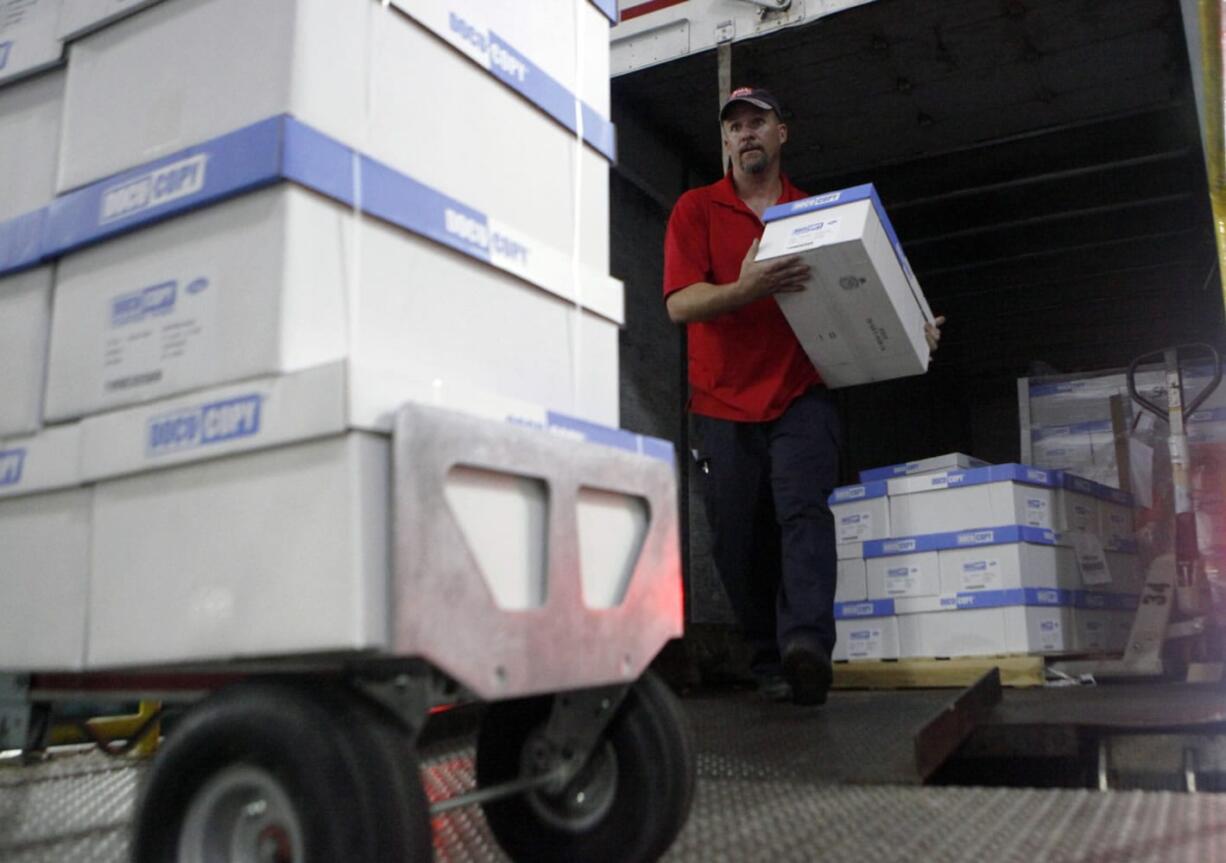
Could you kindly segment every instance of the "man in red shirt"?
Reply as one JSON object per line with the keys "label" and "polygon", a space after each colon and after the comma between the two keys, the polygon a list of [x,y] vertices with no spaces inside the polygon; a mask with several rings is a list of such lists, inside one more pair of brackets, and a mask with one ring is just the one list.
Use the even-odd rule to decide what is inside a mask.
{"label": "man in red shirt", "polygon": [[[837,566],[833,517],[826,501],[837,481],[841,429],[834,402],[773,298],[773,294],[802,290],[810,269],[797,257],[754,262],[764,227],[761,218],[768,207],[806,197],[781,171],[781,150],[789,135],[778,100],[763,88],[734,89],[720,113],[723,142],[733,165],[722,181],[684,193],[675,204],[666,232],[664,290],[669,318],[687,326],[691,410],[707,465],[705,502],[712,529],[714,562],[753,653],[751,668],[765,694],[803,704],[823,704],[832,678],[831,654],[835,641],[833,606]],[[927,334],[933,348],[940,332],[934,326]]]}

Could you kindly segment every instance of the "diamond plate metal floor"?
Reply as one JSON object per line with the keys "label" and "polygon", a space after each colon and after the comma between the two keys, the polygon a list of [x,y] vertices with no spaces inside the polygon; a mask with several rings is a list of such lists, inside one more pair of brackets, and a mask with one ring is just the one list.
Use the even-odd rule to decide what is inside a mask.
{"label": "diamond plate metal floor", "polygon": [[[1226,796],[1141,792],[1100,793],[1087,791],[956,788],[848,784],[809,756],[788,758],[806,750],[805,740],[826,734],[847,742],[844,766],[874,755],[874,741],[885,761],[900,764],[898,740],[882,739],[883,720],[847,730],[837,716],[863,716],[872,703],[867,693],[837,693],[826,709],[796,709],[786,705],[766,705],[743,698],[703,698],[686,700],[699,744],[699,782],[692,815],[666,861],[837,861],[850,860],[1030,863],[1037,860],[1064,863],[1226,863]],[[5,863],[122,863],[126,858],[132,800],[142,766],[92,753],[62,757],[36,766],[0,768],[0,860]],[[504,860],[478,809],[454,811],[434,819],[437,860],[462,863]],[[441,799],[473,786],[471,743],[462,740],[431,745],[423,751],[423,780],[430,799]]]}

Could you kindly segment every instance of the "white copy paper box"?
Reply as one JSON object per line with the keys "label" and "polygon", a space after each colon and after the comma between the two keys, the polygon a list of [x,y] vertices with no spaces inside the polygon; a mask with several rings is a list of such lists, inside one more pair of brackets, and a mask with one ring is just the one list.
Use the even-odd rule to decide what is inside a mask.
{"label": "white copy paper box", "polygon": [[997,465],[965,471],[953,471],[889,480],[891,530],[895,536],[922,535],[1009,524],[1016,524],[1043,529],[1053,529],[1053,512],[1056,507],[1057,474],[1023,465]]}
{"label": "white copy paper box", "polygon": [[64,48],[55,33],[62,0],[0,0],[0,86],[9,81],[59,63]]}
{"label": "white copy paper box", "polygon": [[837,560],[837,578],[834,602],[851,602],[865,600],[868,596],[866,582],[866,562],[862,559],[849,559]]}
{"label": "white copy paper box", "polygon": [[33,433],[40,428],[46,375],[47,345],[50,327],[52,268],[48,266],[0,277],[0,437]]}
{"label": "white copy paper box", "polygon": [[83,666],[89,572],[91,488],[77,488],[0,501],[0,569],[5,597],[0,602],[0,671],[30,672],[79,669]]}
{"label": "white copy paper box", "polygon": [[879,599],[933,595],[941,592],[941,584],[938,551],[867,558],[865,562],[868,595],[868,599]]}
{"label": "white copy paper box", "polygon": [[355,432],[314,441],[101,482],[95,487],[94,528],[87,664],[94,667],[387,647],[390,447],[386,438]]}
{"label": "white copy paper box", "polygon": [[898,616],[900,656],[904,658],[973,656],[994,655],[1004,653],[1061,653],[1075,649],[1077,637],[1074,609],[1061,606],[1050,607],[1015,605],[1002,607],[955,609],[907,614]]}
{"label": "white copy paper box", "polygon": [[1109,548],[1118,548],[1128,546],[1136,542],[1135,511],[1132,506],[1124,503],[1104,500],[1099,502],[1100,518],[1099,532],[1105,546]]}
{"label": "white copy paper box", "polygon": [[886,482],[876,482],[836,488],[828,499],[835,522],[837,544],[859,544],[867,540],[880,539],[890,536],[889,507]]}
{"label": "white copy paper box", "polygon": [[[590,147],[578,145],[574,134],[419,24],[373,0],[178,0],[159,4],[72,43],[57,190],[65,192],[276,115],[286,114],[494,218],[499,218],[569,257],[575,250],[575,226],[579,225],[579,257],[585,266],[608,272],[608,160]],[[444,95],[427,108],[420,93],[427,82],[445,82]],[[445,142],[421,132],[424,113],[436,128],[457,130]],[[584,52],[608,55],[607,29],[583,48]],[[580,200],[576,209],[576,158]]]}
{"label": "white copy paper box", "polygon": [[0,222],[46,206],[54,199],[56,161],[66,73],[61,69],[56,69],[0,88]]}
{"label": "white copy paper box", "polygon": [[550,433],[569,439],[593,442],[671,462],[673,449],[667,442],[593,424],[504,396],[470,387],[439,385],[439,381],[336,362],[293,373],[247,380],[190,394],[86,417],[81,423],[80,474],[73,480],[88,482],[300,442],[354,430],[391,434],[399,408],[411,402]]}
{"label": "white copy paper box", "polygon": [[798,254],[813,270],[804,291],[775,295],[780,307],[801,344],[829,387],[840,387],[919,374],[927,370],[929,351],[922,327],[933,317],[908,265],[872,186],[862,186],[774,207],[765,212],[766,227],[759,247],[758,262]]}
{"label": "white copy paper box", "polygon": [[1089,495],[1065,488],[1057,491],[1055,530],[1097,533],[1100,529],[1101,522],[1100,501]]}
{"label": "white copy paper box", "polygon": [[834,609],[836,632],[836,641],[832,656],[835,661],[865,661],[887,659],[897,659],[899,654],[899,633],[897,620],[893,615],[895,603],[891,600],[836,602]]}
{"label": "white copy paper box", "polygon": [[1038,654],[1071,652],[1076,649],[1077,637],[1075,609],[1061,606],[1050,607],[1036,606],[1015,607],[1003,608],[1007,635],[1007,648],[1012,653]]}
{"label": "white copy paper box", "polygon": [[1030,588],[1048,588],[1077,589],[1081,584],[1075,557],[1070,547],[1019,542],[959,549],[944,549],[940,551],[941,592],[945,594]]}
{"label": "white copy paper box", "polygon": [[[468,385],[612,427],[618,424],[618,321],[586,309],[577,315],[573,303],[436,244],[372,218],[357,219],[348,208],[286,183],[178,217],[66,256],[57,269],[46,404],[47,418],[69,418],[262,375],[290,372],[347,357],[366,367]],[[576,373],[573,355],[576,342],[582,349]],[[361,248],[360,262],[353,261],[355,239]]]}
{"label": "white copy paper box", "polygon": [[837,560],[863,559],[863,542],[850,542],[848,543],[838,543],[836,547]]}
{"label": "white copy paper box", "polygon": [[848,660],[853,662],[860,661],[872,661],[886,659],[897,659],[899,655],[898,619],[891,617],[877,617],[862,619],[844,619],[836,620],[836,642],[832,657],[835,661]]}
{"label": "white copy paper box", "polygon": [[1122,651],[1127,645],[1135,612],[1120,610],[1098,610],[1079,608],[1075,609],[1076,630],[1075,649],[1083,651],[1116,652]]}

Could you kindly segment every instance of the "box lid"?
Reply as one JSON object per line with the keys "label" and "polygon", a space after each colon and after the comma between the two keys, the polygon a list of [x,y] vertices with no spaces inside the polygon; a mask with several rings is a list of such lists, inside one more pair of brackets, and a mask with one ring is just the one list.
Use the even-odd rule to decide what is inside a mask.
{"label": "box lid", "polygon": [[862,482],[891,479],[892,478],[937,471],[944,469],[965,469],[990,466],[987,462],[961,453],[951,453],[887,466],[871,468],[860,471],[859,477]]}
{"label": "box lid", "polygon": [[1047,545],[1061,544],[1059,535],[1052,530],[1021,525],[1007,525],[990,528],[920,535],[897,538],[867,540],[864,544],[865,559],[938,550],[1023,542]]}
{"label": "box lid", "polygon": [[45,211],[0,223],[0,273],[59,256],[81,247],[279,182],[293,182],[378,219],[425,237],[524,280],[619,324],[624,323],[624,299],[620,281],[587,267],[581,275],[581,292],[573,281],[571,256],[532,239],[528,234],[363,155],[287,115],[280,114],[59,196]]}
{"label": "box lid", "polygon": [[1066,471],[1058,471],[1060,484],[1063,489],[1093,497],[1123,506],[1130,507],[1134,505],[1132,495],[1121,490],[1109,487]]}
{"label": "box lid", "polygon": [[469,389],[443,387],[336,362],[288,374],[261,377],[86,417],[81,423],[80,478],[91,481],[338,434],[352,428],[390,434],[396,409],[406,402],[413,401],[503,421],[572,439],[612,447],[673,464],[674,454],[671,442],[606,427],[514,400]]}
{"label": "box lid", "polygon": [[848,602],[835,603],[834,610],[835,619],[841,620],[865,618],[888,617],[893,616],[895,600],[889,599],[880,599],[876,600],[864,600]]}
{"label": "box lid", "polygon": [[853,502],[861,500],[884,497],[887,495],[887,484],[883,480],[836,488],[828,499],[828,504],[833,505]]}
{"label": "box lid", "polygon": [[950,611],[1021,606],[1076,607],[1076,591],[1060,589],[1027,587],[998,590],[961,592],[934,596],[899,599],[895,601],[895,610],[898,615],[938,611]]}
{"label": "box lid", "polygon": [[889,480],[889,494],[895,496],[957,487],[970,486],[999,482],[1013,482],[1042,487],[1057,488],[1061,482],[1059,472],[1014,463],[979,468],[957,469],[919,476],[901,477]]}
{"label": "box lid", "polygon": [[0,439],[0,498],[79,485],[82,481],[80,454],[81,427],[79,423],[45,427],[34,435]]}

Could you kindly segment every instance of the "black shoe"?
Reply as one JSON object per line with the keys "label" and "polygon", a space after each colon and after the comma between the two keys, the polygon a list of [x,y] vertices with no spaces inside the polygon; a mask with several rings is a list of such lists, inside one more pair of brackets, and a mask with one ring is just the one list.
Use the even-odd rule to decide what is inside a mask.
{"label": "black shoe", "polygon": [[782,702],[791,700],[793,695],[791,686],[781,671],[774,671],[755,675],[757,691],[760,696],[767,700],[774,702]]}
{"label": "black shoe", "polygon": [[793,703],[800,705],[820,705],[826,702],[827,694],[832,682],[833,671],[830,659],[820,650],[804,644],[790,645],[783,655],[783,674],[791,687]]}

